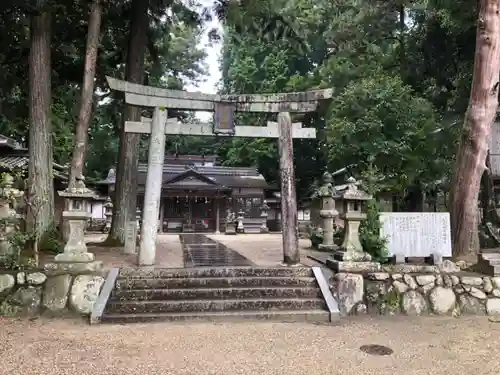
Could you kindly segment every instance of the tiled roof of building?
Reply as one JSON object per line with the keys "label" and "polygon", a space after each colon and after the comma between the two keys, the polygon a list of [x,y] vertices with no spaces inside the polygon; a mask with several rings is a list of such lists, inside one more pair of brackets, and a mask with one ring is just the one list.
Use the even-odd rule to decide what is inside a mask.
{"label": "tiled roof of building", "polygon": [[[220,187],[229,188],[262,188],[266,189],[270,187],[263,176],[260,174],[256,168],[244,167],[208,166],[194,166],[175,164],[165,164],[163,167],[163,180],[164,188],[168,187],[170,181],[177,177],[180,177],[187,172],[192,171],[207,178],[215,184],[214,188]],[[144,186],[146,181],[147,171],[147,164],[139,164],[138,169],[138,183],[139,187]],[[107,179],[98,182],[97,184],[111,184],[115,183],[115,177],[114,173],[110,173]],[[189,184],[193,181],[188,179],[183,183],[176,187],[181,188],[189,189]],[[207,189],[210,187],[205,185]]]}
{"label": "tiled roof of building", "polygon": [[[0,134],[0,169],[7,170],[13,170],[17,169],[24,170],[28,168],[29,160],[29,151],[20,143],[10,138]],[[53,162],[53,171],[54,177],[64,180],[68,180],[68,173],[66,167]]]}

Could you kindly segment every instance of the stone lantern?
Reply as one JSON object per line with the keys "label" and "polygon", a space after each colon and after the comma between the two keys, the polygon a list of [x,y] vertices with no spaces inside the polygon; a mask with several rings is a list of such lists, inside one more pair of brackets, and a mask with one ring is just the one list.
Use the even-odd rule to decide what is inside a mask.
{"label": "stone lantern", "polygon": [[225,234],[228,235],[235,235],[236,233],[236,226],[235,222],[236,218],[234,213],[231,209],[227,209],[226,219],[225,226]]}
{"label": "stone lantern", "polygon": [[269,229],[267,225],[268,213],[268,212],[270,208],[267,204],[267,201],[265,200],[264,199],[263,204],[261,207],[261,213],[260,217],[262,218],[262,223],[260,228],[260,232],[263,233],[268,233],[269,231]]}
{"label": "stone lantern", "polygon": [[8,173],[3,174],[0,186],[0,220],[2,220],[0,227],[0,264],[5,264],[10,257],[14,255],[14,250],[11,244],[8,240],[8,235],[18,229],[18,226],[20,217],[14,208],[18,199],[24,195],[23,191],[13,188],[14,178]]}
{"label": "stone lantern", "polygon": [[63,191],[57,192],[60,196],[68,200],[68,209],[63,212],[63,220],[67,221],[69,228],[69,236],[64,248],[64,252],[55,256],[54,260],[57,265],[57,263],[72,264],[78,264],[82,267],[77,266],[73,267],[65,266],[71,268],[92,271],[98,270],[101,266],[101,262],[94,262],[94,254],[88,252],[85,242],[84,233],[87,220],[91,217],[90,209],[91,201],[98,196],[93,192],[85,187],[83,175],[76,179],[74,187],[69,187]]}
{"label": "stone lantern", "polygon": [[139,235],[141,226],[142,213],[139,207],[137,207],[136,212],[136,226],[138,231],[138,235]]}
{"label": "stone lantern", "polygon": [[108,194],[111,198],[113,195],[115,190],[116,178],[116,173],[115,169],[111,168],[108,172],[108,174],[105,180],[108,186]]}
{"label": "stone lantern", "polygon": [[244,213],[243,209],[240,209],[238,212],[237,223],[236,232],[239,233],[244,233],[245,231],[243,222],[244,218]]}
{"label": "stone lantern", "polygon": [[106,223],[104,229],[104,233],[109,233],[111,228],[113,212],[113,204],[110,197],[109,196],[104,206],[105,211],[104,213],[106,221]]}
{"label": "stone lantern", "polygon": [[333,193],[334,189],[332,183],[333,179],[329,172],[325,172],[322,177],[322,183],[317,192],[318,197],[321,199],[321,209],[319,213],[322,224],[321,223],[322,228],[323,242],[317,247],[321,250],[327,251],[336,249],[337,247],[334,243],[334,221],[338,214],[335,208],[335,201],[333,197]]}
{"label": "stone lantern", "polygon": [[339,217],[344,220],[345,233],[343,242],[341,246],[341,251],[337,251],[334,256],[334,260],[326,263],[332,265],[337,272],[362,271],[376,271],[380,269],[380,264],[372,261],[371,255],[364,251],[359,238],[359,230],[361,222],[366,219],[366,215],[363,211],[364,203],[368,200],[372,199],[372,196],[363,191],[358,188],[358,182],[351,176],[347,181],[346,185],[343,189],[335,191],[334,198],[342,202],[343,210]]}

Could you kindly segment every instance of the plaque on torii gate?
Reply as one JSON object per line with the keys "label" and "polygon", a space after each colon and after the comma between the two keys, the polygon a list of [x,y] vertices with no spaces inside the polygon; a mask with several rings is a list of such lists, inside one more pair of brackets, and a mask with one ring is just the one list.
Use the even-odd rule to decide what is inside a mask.
{"label": "plaque on torii gate", "polygon": [[[222,136],[278,138],[280,162],[281,201],[284,265],[300,265],[300,255],[298,245],[298,224],[295,179],[293,164],[293,138],[309,139],[316,138],[315,128],[303,128],[300,123],[292,123],[290,113],[304,113],[316,111],[319,101],[332,99],[333,89],[324,89],[293,93],[238,95],[230,95],[208,94],[151,87],[107,77],[108,84],[111,89],[124,92],[126,103],[142,107],[155,107],[152,119],[142,118],[140,122],[126,121],[125,132],[132,133],[150,134],[150,141],[139,254],[139,265],[154,265],[156,254],[156,240],[161,193],[166,134],[208,136]],[[214,125],[206,124],[186,124],[167,118],[167,109],[176,109],[194,111],[209,111],[215,113]],[[279,113],[277,122],[267,122],[267,126],[243,126],[235,125],[235,112]]]}

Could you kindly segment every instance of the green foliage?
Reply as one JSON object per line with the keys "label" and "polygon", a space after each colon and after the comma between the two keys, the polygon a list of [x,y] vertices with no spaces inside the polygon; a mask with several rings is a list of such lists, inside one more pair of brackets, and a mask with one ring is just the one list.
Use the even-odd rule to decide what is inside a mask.
{"label": "green foliage", "polygon": [[387,248],[387,239],[380,236],[380,227],[379,214],[380,214],[376,200],[372,199],[367,202],[366,210],[367,218],[361,223],[359,233],[360,237],[360,241],[363,247],[364,251],[371,255],[373,260],[382,261],[386,260],[388,255]]}
{"label": "green foliage", "polygon": [[316,228],[311,231],[309,238],[311,242],[311,247],[314,249],[318,249],[319,245],[323,243],[323,231],[318,228]]}
{"label": "green foliage", "polygon": [[327,129],[329,163],[338,167],[350,164],[356,164],[360,170],[364,170],[370,162],[377,167],[384,179],[384,185],[392,190],[402,191],[410,186],[416,181],[427,181],[441,178],[438,161],[440,148],[434,133],[439,126],[438,118],[431,103],[414,95],[411,87],[404,85],[399,77],[380,74],[351,82],[338,94],[330,107]]}
{"label": "green foliage", "polygon": [[34,259],[30,256],[25,256],[28,243],[33,240],[33,234],[20,231],[14,231],[7,234],[7,241],[10,247],[9,251],[6,258],[4,262],[4,266],[8,269],[17,270],[34,267]]}
{"label": "green foliage", "polygon": [[40,240],[39,248],[41,252],[46,252],[54,254],[58,254],[64,252],[64,242],[61,240],[59,232],[55,226],[50,227],[44,234]]}
{"label": "green foliage", "polygon": [[380,192],[381,188],[380,182],[383,178],[376,166],[370,163],[362,174],[362,187],[368,194],[372,195],[373,199],[367,201],[365,209],[366,209],[367,218],[361,223],[359,232],[360,236],[360,241],[364,250],[371,255],[374,260],[381,261],[385,261],[388,255],[386,238],[381,237],[380,232],[381,227],[379,218],[380,212],[376,199],[376,195]]}

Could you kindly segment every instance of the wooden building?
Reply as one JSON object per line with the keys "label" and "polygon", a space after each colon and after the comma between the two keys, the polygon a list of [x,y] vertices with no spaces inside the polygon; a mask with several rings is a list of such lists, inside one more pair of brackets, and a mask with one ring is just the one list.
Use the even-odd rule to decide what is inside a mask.
{"label": "wooden building", "polygon": [[[10,138],[0,134],[0,172],[20,173],[27,178],[29,161],[29,150],[22,144]],[[64,206],[64,200],[58,196],[57,191],[66,188],[68,180],[68,172],[67,167],[53,162],[54,190],[55,216],[56,222],[59,222]],[[22,202],[20,207],[23,206]]]}
{"label": "wooden building", "polygon": [[[160,232],[167,233],[187,231],[187,227],[197,232],[224,232],[226,219],[229,209],[237,216],[239,211],[243,211],[245,233],[259,233],[263,220],[263,203],[267,196],[271,196],[274,188],[267,183],[265,179],[254,167],[226,167],[218,164],[216,156],[182,155],[166,155],[163,170],[162,188],[159,218]],[[138,205],[142,212],[147,171],[147,164],[140,164],[138,168]],[[272,204],[270,216],[274,218],[280,206]],[[114,184],[114,177],[98,182],[102,185]]]}

